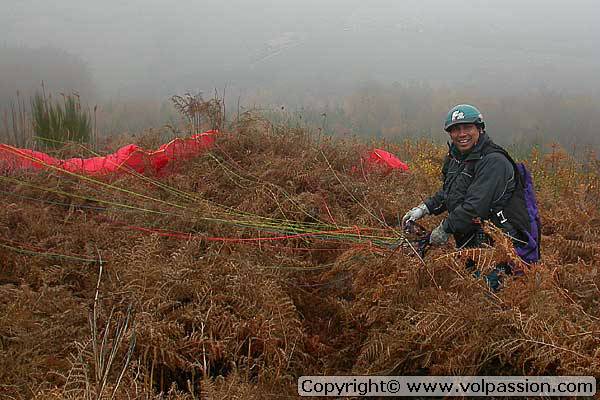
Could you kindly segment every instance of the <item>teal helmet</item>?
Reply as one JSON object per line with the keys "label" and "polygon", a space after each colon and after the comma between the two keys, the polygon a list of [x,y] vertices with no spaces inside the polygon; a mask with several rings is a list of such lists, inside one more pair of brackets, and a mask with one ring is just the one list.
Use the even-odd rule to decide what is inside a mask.
{"label": "teal helmet", "polygon": [[452,126],[459,124],[464,124],[468,123],[476,125],[482,129],[486,127],[481,112],[475,107],[471,105],[465,104],[461,104],[453,107],[448,113],[445,119],[444,130],[448,132]]}

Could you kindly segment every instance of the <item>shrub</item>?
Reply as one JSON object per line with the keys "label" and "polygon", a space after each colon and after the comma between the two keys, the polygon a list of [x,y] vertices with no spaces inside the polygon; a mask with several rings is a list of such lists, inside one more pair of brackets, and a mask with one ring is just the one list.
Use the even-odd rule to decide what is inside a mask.
{"label": "shrub", "polygon": [[32,114],[33,126],[35,137],[41,139],[48,147],[56,147],[66,141],[74,141],[82,143],[89,143],[91,135],[91,117],[89,111],[82,109],[78,94],[63,95],[63,103],[56,101],[52,101],[51,97],[47,98],[42,94],[36,93],[32,100]]}

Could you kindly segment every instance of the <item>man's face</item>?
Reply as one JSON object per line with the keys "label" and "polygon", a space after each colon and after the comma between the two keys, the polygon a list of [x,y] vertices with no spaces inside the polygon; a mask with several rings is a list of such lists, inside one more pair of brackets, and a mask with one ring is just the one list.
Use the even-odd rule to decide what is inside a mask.
{"label": "man's face", "polygon": [[461,153],[465,153],[469,151],[472,147],[476,145],[479,139],[480,133],[478,127],[474,124],[458,124],[451,127],[449,133],[453,143]]}

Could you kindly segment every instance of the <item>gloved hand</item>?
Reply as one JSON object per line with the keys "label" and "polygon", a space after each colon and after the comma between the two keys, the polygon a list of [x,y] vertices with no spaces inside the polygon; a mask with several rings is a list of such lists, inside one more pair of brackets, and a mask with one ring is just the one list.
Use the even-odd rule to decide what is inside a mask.
{"label": "gloved hand", "polygon": [[418,206],[413,208],[405,214],[405,215],[402,220],[402,228],[405,228],[408,221],[415,221],[421,218],[430,213],[427,207],[424,203],[422,203]]}
{"label": "gloved hand", "polygon": [[450,234],[445,231],[443,227],[443,222],[442,222],[431,232],[430,237],[430,244],[435,245],[441,245],[445,244],[448,240],[450,236]]}

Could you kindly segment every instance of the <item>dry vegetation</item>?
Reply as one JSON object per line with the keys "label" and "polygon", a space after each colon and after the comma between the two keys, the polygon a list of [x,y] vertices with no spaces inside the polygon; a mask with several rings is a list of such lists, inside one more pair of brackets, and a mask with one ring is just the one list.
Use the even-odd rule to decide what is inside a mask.
{"label": "dry vegetation", "polygon": [[[353,140],[315,139],[302,130],[283,130],[247,115],[231,133],[221,133],[216,150],[183,166],[162,181],[132,175],[102,184],[60,174],[5,176],[2,181],[0,216],[0,398],[164,398],[251,399],[296,397],[296,377],[305,374],[323,374],[600,375],[600,188],[598,160],[593,153],[583,165],[555,147],[531,155],[529,163],[535,178],[543,222],[543,260],[495,295],[462,268],[466,257],[475,257],[484,270],[496,260],[514,257],[502,237],[492,231],[498,242],[497,248],[455,253],[450,246],[429,251],[423,262],[409,252],[336,237],[236,242],[229,239],[269,237],[269,233],[230,222],[242,211],[252,214],[251,219],[267,224],[259,216],[311,226],[320,221],[328,225],[380,228],[379,234],[394,238],[399,233],[381,223],[393,224],[404,211],[435,190],[444,149],[423,141],[387,146],[411,165],[412,174],[384,173],[362,169],[358,158],[369,146]],[[424,223],[430,230],[440,219],[432,218]],[[225,215],[224,221],[205,219]]]}

